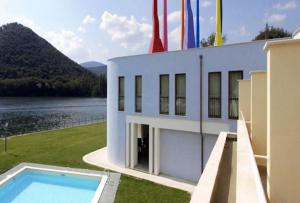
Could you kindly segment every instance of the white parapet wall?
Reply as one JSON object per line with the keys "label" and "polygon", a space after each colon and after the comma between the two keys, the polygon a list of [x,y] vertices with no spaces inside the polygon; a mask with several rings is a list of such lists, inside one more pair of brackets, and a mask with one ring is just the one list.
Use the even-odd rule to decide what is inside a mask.
{"label": "white parapet wall", "polygon": [[226,142],[227,137],[227,133],[224,132],[220,134],[216,143],[202,175],[197,186],[194,191],[191,199],[190,203],[209,203],[212,201],[219,171],[219,169],[222,159],[224,149]]}
{"label": "white parapet wall", "polygon": [[236,202],[243,203],[267,203],[266,196],[264,192],[260,176],[253,151],[248,131],[244,120],[238,120],[238,129],[237,152],[237,165],[236,198]]}

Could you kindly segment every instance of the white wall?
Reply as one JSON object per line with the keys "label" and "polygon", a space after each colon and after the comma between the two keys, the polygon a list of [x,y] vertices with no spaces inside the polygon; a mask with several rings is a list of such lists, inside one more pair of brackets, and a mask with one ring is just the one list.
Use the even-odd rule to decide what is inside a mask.
{"label": "white wall", "polygon": [[298,28],[298,30],[293,34],[293,38],[296,39],[300,39],[300,28]]}
{"label": "white wall", "polygon": [[164,130],[160,130],[161,140],[161,146],[160,150],[161,154],[160,161],[160,173],[180,178],[196,182],[200,178],[201,172],[200,167],[201,169],[201,148],[198,146],[201,146],[201,136],[197,133],[193,133],[180,131]]}
{"label": "white wall", "polygon": [[[249,71],[254,70],[266,70],[266,54],[262,49],[264,45],[264,41],[255,42],[217,47],[198,49],[192,49],[184,51],[177,51],[118,58],[113,59],[109,61],[108,70],[108,109],[107,113],[108,123],[108,137],[107,141],[108,149],[108,158],[115,163],[125,167],[125,115],[140,115],[150,117],[158,117],[199,121],[200,117],[200,93],[199,89],[200,85],[200,68],[199,55],[203,55],[204,62],[203,79],[204,90],[203,95],[203,109],[204,121],[208,121],[211,123],[221,123],[226,125],[218,131],[227,130],[236,131],[236,120],[228,120],[228,71],[237,70],[244,70],[244,79],[250,79]],[[207,86],[208,82],[208,72],[222,71],[222,119],[209,119],[207,110],[208,106],[208,90]],[[186,73],[187,85],[187,112],[186,116],[175,116],[175,83],[174,79],[176,73]],[[159,116],[159,74],[170,74],[170,98],[169,104],[170,116]],[[134,81],[135,75],[143,75],[142,90],[142,113],[134,113],[134,94],[135,86]],[[125,112],[118,112],[118,76],[125,76]]]}
{"label": "white wall", "polygon": [[[161,146],[160,150],[161,154],[160,161],[160,165],[161,173],[166,175],[175,177],[195,182],[198,182],[201,174],[201,137],[199,133],[195,133],[179,131],[167,130],[160,130],[161,140]],[[204,135],[204,156],[205,164],[209,157],[215,143],[217,139],[217,135]]]}

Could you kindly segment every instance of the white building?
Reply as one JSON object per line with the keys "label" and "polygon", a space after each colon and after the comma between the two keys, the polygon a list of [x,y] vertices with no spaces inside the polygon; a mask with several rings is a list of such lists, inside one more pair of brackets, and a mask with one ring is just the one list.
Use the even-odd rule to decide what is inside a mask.
{"label": "white building", "polygon": [[161,174],[195,182],[199,180],[203,168],[210,155],[218,135],[222,131],[236,131],[236,120],[238,116],[238,92],[237,79],[250,79],[250,70],[266,70],[267,62],[266,54],[263,50],[266,41],[257,41],[245,43],[228,45],[217,47],[202,48],[125,57],[110,59],[108,67],[108,85],[107,138],[108,160],[122,167],[127,167],[158,175]]}
{"label": "white building", "polygon": [[292,37],[294,38],[292,39],[300,39],[300,28],[299,28],[294,32]]}

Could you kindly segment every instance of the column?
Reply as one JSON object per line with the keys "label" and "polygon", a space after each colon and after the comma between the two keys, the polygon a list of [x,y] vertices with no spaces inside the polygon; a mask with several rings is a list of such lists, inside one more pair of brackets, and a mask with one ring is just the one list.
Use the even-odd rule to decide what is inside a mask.
{"label": "column", "polygon": [[151,126],[149,126],[149,173],[152,174],[153,172],[153,152],[154,140],[153,131],[153,127]]}
{"label": "column", "polygon": [[131,125],[133,125],[129,122],[126,122],[126,168],[129,168],[130,166],[130,139]]}
{"label": "column", "polygon": [[155,134],[154,141],[154,173],[155,175],[159,175],[160,171],[160,130],[159,128],[155,128],[154,131],[155,131],[154,136]]}

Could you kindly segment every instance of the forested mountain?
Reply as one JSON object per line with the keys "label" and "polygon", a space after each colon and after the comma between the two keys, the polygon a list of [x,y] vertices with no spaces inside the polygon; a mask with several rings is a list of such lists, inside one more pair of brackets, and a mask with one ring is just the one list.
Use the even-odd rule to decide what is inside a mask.
{"label": "forested mountain", "polygon": [[99,62],[91,61],[83,63],[80,64],[80,65],[98,76],[102,75],[103,74],[107,75],[107,67],[106,65]]}
{"label": "forested mountain", "polygon": [[[106,96],[106,88],[106,84],[100,87],[100,82],[98,77],[82,67],[64,55],[49,43],[35,33],[30,29],[18,23],[11,23],[0,27],[0,96],[81,96],[85,97],[94,96]],[[105,90],[101,91],[104,87]]]}

